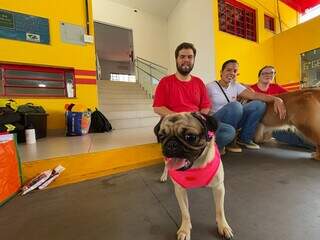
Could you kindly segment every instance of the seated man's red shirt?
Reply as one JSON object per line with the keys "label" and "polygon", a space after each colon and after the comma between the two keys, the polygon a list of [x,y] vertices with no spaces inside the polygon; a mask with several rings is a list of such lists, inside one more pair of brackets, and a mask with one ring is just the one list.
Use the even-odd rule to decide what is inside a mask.
{"label": "seated man's red shirt", "polygon": [[174,112],[196,112],[202,109],[211,107],[211,105],[206,88],[204,84],[200,78],[192,76],[191,80],[186,82],[178,80],[174,74],[165,77],[161,79],[157,87],[154,98],[153,107],[166,107],[170,110]]}

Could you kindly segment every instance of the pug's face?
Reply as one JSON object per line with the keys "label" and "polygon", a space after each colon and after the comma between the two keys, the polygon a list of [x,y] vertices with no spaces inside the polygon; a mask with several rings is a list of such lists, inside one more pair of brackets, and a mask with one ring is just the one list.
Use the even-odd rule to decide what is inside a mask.
{"label": "pug's face", "polygon": [[157,136],[158,140],[161,144],[163,154],[166,158],[167,166],[170,169],[185,170],[190,168],[194,162],[201,154],[208,145],[210,140],[208,137],[208,131],[215,131],[217,126],[215,120],[211,117],[204,117],[197,113],[177,113],[168,115],[162,119],[155,128],[155,133]]}

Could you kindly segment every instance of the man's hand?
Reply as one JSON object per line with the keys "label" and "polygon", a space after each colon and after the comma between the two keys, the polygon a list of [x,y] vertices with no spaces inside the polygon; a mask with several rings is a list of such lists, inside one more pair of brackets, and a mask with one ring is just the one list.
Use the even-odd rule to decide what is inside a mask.
{"label": "man's hand", "polygon": [[285,119],[286,115],[286,109],[284,103],[282,99],[278,97],[274,97],[274,112],[277,114],[279,114],[279,118],[282,120]]}

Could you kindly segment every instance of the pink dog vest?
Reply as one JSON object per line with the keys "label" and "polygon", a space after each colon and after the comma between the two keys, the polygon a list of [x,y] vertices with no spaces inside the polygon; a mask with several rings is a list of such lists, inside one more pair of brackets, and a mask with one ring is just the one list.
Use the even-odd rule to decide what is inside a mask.
{"label": "pink dog vest", "polygon": [[219,151],[216,145],[215,146],[215,154],[214,159],[205,166],[206,167],[200,168],[193,168],[183,171],[179,171],[171,169],[170,168],[168,172],[171,178],[182,187],[187,189],[203,187],[207,186],[211,181],[216,174],[221,162],[221,159]]}

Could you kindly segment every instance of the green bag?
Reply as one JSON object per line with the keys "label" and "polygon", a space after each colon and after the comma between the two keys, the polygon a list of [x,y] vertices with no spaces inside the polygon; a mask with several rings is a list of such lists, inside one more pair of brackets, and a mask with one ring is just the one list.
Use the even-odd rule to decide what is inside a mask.
{"label": "green bag", "polygon": [[21,113],[46,113],[46,112],[42,106],[36,106],[32,103],[28,103],[18,106],[17,111]]}

